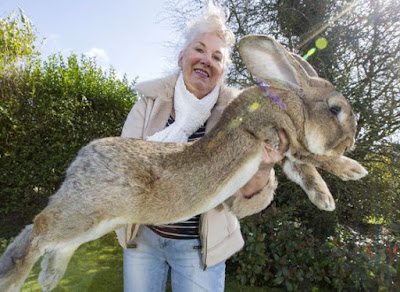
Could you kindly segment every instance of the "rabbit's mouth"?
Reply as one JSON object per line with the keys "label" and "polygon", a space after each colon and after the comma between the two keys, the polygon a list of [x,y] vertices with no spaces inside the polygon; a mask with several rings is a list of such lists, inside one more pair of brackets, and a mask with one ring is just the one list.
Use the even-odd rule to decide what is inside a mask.
{"label": "rabbit's mouth", "polygon": [[306,135],[308,146],[308,150],[312,153],[319,155],[330,156],[338,156],[343,155],[344,152],[351,150],[354,146],[354,137],[346,136],[340,139],[337,138],[328,140],[321,139],[321,136],[314,133]]}
{"label": "rabbit's mouth", "polygon": [[333,150],[329,151],[330,153],[331,151],[331,156],[343,155],[346,152],[350,151],[354,148],[355,142],[354,138],[350,137],[345,137],[343,140],[338,143],[333,147],[329,148]]}

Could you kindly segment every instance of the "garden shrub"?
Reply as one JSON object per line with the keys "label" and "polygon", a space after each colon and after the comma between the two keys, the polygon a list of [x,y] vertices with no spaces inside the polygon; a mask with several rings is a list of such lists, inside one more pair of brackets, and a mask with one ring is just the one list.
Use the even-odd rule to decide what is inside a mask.
{"label": "garden shrub", "polygon": [[373,291],[393,289],[399,285],[398,273],[399,269],[399,240],[392,237],[382,237],[380,231],[372,240],[362,236],[350,229],[337,224],[336,235],[323,240],[316,238],[307,226],[294,216],[295,208],[286,206],[278,208],[274,204],[259,214],[243,219],[241,225],[246,244],[243,250],[230,259],[228,267],[228,274],[243,284],[248,284],[257,286],[280,287],[288,291],[316,291],[320,290],[355,291]]}
{"label": "garden shrub", "polygon": [[48,199],[59,187],[64,177],[67,167],[79,149],[93,139],[109,136],[118,136],[128,113],[136,99],[132,85],[125,77],[121,81],[112,69],[106,71],[98,67],[94,59],[72,55],[64,59],[59,53],[50,57],[44,62],[33,62],[29,68],[14,70],[2,71],[3,78],[0,83],[0,123],[1,127],[0,138],[0,179],[2,183],[2,191],[0,195],[0,238],[16,235],[23,226],[31,222],[33,218],[47,203]]}

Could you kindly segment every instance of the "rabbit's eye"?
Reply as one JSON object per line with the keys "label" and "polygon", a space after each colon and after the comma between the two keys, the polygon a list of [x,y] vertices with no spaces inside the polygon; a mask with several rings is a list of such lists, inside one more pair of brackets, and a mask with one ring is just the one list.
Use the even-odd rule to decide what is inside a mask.
{"label": "rabbit's eye", "polygon": [[341,107],[339,106],[332,106],[331,108],[330,106],[330,110],[334,115],[338,115],[340,113],[341,109]]}

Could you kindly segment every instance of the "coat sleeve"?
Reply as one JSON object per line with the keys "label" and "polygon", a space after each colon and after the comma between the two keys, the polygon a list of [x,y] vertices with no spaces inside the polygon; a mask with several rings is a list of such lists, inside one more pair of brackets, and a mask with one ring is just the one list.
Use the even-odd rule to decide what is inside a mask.
{"label": "coat sleeve", "polygon": [[[140,100],[135,103],[130,112],[124,124],[121,135],[122,137],[142,139],[144,131],[145,117],[147,106],[147,102],[145,98],[141,98]],[[115,230],[118,240],[118,241],[122,248],[126,249],[129,240],[134,237],[135,229],[137,233],[137,225],[130,224],[126,224],[126,225],[116,230]]]}
{"label": "coat sleeve", "polygon": [[259,212],[266,208],[270,204],[273,199],[274,193],[276,189],[278,184],[275,176],[275,172],[272,168],[268,184],[261,190],[255,194],[250,198],[245,198],[242,194],[240,189],[232,196],[224,202],[239,219]]}
{"label": "coat sleeve", "polygon": [[123,127],[121,135],[122,137],[133,138],[143,139],[144,131],[145,116],[147,107],[147,101],[145,97],[144,97],[137,101],[134,105],[128,115]]}

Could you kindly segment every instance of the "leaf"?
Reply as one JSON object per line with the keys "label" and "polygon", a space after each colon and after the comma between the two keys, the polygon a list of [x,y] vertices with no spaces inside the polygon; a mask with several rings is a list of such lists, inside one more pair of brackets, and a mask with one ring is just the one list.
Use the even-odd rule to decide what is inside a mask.
{"label": "leaf", "polygon": [[280,276],[280,277],[275,278],[273,282],[275,283],[273,284],[280,285],[284,282],[285,278]]}
{"label": "leaf", "polygon": [[283,275],[287,277],[287,275],[288,277],[290,273],[288,268],[289,267],[286,266],[282,267],[282,271]]}
{"label": "leaf", "polygon": [[285,281],[285,286],[288,292],[289,291],[293,291],[293,284],[291,282],[287,281]]}
{"label": "leaf", "polygon": [[324,279],[329,285],[331,282],[331,281],[329,277],[325,276],[324,275]]}

